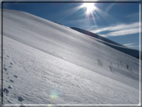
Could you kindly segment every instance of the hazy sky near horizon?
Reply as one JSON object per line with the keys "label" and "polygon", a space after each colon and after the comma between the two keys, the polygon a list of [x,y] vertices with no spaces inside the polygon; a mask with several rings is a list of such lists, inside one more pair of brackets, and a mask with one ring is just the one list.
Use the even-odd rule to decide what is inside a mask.
{"label": "hazy sky near horizon", "polygon": [[44,3],[40,2],[36,3],[37,2],[31,3],[22,3],[19,2],[15,3],[3,3],[3,8],[6,9],[11,9],[23,11],[27,12],[46,19],[52,21],[71,27],[76,27],[88,30],[94,33],[98,34],[107,38],[114,41],[127,46],[131,48],[138,49],[139,49],[139,3],[98,3],[92,2],[93,6],[91,4],[88,6],[84,5],[84,3],[63,3],[65,2],[59,3],[55,3],[57,2],[51,3]]}

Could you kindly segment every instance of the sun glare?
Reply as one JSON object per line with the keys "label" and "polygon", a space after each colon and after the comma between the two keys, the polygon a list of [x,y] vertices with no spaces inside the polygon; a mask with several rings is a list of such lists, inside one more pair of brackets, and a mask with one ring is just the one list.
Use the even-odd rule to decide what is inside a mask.
{"label": "sun glare", "polygon": [[89,14],[93,12],[94,9],[95,11],[95,8],[94,3],[85,3],[81,6],[84,7],[88,10],[86,10],[86,14]]}

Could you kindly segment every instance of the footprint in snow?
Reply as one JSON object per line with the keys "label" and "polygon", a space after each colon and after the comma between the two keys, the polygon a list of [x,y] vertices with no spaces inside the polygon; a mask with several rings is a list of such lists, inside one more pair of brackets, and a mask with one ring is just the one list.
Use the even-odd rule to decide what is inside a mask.
{"label": "footprint in snow", "polygon": [[12,89],[12,86],[8,85],[10,86],[7,88]]}
{"label": "footprint in snow", "polygon": [[19,76],[15,75],[13,76],[16,78]]}
{"label": "footprint in snow", "polygon": [[8,100],[7,101],[8,103],[12,103]]}
{"label": "footprint in snow", "polygon": [[9,90],[5,88],[4,87],[3,92],[6,93],[6,96],[9,92]]}
{"label": "footprint in snow", "polygon": [[9,63],[12,65],[13,65],[13,63]]}
{"label": "footprint in snow", "polygon": [[8,71],[6,70],[8,69],[4,68],[5,71]]}
{"label": "footprint in snow", "polygon": [[15,82],[12,80],[10,80],[10,82]]}
{"label": "footprint in snow", "polygon": [[109,66],[110,71],[113,71],[112,66]]}
{"label": "footprint in snow", "polygon": [[101,60],[99,59],[97,59],[98,63],[99,66],[103,66],[103,64]]}
{"label": "footprint in snow", "polygon": [[22,102],[24,99],[22,97],[18,97],[18,101]]}

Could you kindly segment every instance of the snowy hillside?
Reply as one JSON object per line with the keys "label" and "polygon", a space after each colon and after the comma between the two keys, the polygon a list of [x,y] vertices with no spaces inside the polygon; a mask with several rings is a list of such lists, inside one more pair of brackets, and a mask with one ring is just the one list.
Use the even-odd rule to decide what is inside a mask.
{"label": "snowy hillside", "polygon": [[3,43],[4,41],[3,48],[3,61],[3,70],[4,80],[3,82],[4,104],[139,104],[139,60],[135,58],[110,47],[102,43],[95,40],[95,38],[91,38],[87,35],[76,31],[70,28],[41,18],[28,13],[14,10],[3,10]]}

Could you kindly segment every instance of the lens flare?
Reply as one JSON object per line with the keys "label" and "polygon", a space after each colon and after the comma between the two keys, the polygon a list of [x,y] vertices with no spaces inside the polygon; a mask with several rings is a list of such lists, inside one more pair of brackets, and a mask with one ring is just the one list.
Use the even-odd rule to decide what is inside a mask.
{"label": "lens flare", "polygon": [[49,103],[47,107],[54,107],[50,104]]}
{"label": "lens flare", "polygon": [[58,92],[56,91],[52,91],[50,94],[51,99],[57,99],[58,97]]}

